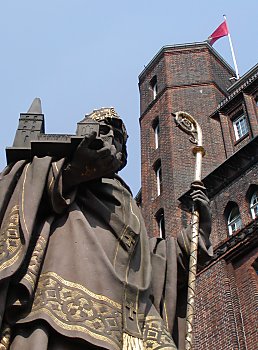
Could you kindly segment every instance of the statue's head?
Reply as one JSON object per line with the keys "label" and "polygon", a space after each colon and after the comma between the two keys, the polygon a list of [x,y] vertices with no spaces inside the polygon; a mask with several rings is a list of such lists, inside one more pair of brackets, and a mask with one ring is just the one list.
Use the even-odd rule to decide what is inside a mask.
{"label": "statue's head", "polygon": [[103,108],[92,111],[93,112],[85,116],[84,123],[92,121],[99,123],[99,137],[103,140],[105,140],[114,144],[119,152],[122,152],[122,164],[118,170],[124,168],[127,163],[127,153],[126,144],[128,137],[127,133],[126,128],[122,120],[113,108]]}

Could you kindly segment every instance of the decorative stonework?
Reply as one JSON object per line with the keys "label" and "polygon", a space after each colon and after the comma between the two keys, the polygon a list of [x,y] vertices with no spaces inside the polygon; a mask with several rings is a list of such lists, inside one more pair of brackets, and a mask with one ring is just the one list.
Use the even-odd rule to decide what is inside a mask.
{"label": "decorative stonework", "polygon": [[218,260],[224,255],[226,259],[232,252],[233,255],[235,247],[239,245],[239,244],[249,246],[253,244],[257,245],[258,241],[258,237],[257,233],[258,229],[258,220],[256,220],[250,225],[241,230],[236,234],[229,238],[226,242],[222,244],[216,249],[215,250],[212,260],[208,263],[207,262],[206,267]]}

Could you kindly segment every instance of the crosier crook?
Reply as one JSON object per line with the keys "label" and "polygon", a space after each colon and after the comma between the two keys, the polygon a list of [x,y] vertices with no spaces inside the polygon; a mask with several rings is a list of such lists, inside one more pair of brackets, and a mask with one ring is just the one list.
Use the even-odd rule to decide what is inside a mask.
{"label": "crosier crook", "polygon": [[[190,247],[189,274],[188,283],[187,306],[186,323],[185,350],[192,350],[193,340],[193,327],[194,307],[195,289],[196,283],[197,261],[198,235],[199,237],[199,212],[193,207],[191,219],[192,231]],[[189,114],[185,112],[180,111],[172,115],[176,118],[175,119],[176,125],[183,131],[191,136],[189,140],[195,145],[192,150],[196,160],[195,164],[195,168],[194,181],[201,181],[201,176],[202,158],[205,154],[205,151],[202,145],[202,131],[199,125],[193,117]]]}

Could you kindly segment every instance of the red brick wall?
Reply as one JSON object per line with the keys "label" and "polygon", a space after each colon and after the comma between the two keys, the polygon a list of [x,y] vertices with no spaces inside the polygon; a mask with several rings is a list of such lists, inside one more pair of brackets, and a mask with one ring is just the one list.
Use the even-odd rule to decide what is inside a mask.
{"label": "red brick wall", "polygon": [[[176,128],[171,113],[182,110],[192,114],[201,125],[203,132],[203,142],[207,153],[203,162],[203,177],[248,142],[258,133],[257,108],[253,98],[245,93],[233,98],[215,119],[209,117],[216,109],[218,104],[224,97],[223,93],[229,85],[229,78],[232,73],[216,55],[205,46],[197,48],[171,48],[162,50],[141,75],[139,81],[141,108],[141,116],[140,121],[141,131],[142,181],[142,210],[149,236],[157,236],[159,232],[155,216],[159,209],[164,208],[166,235],[174,235],[189,222],[189,216],[179,208],[177,198],[187,191],[193,178],[194,158],[191,154],[191,145],[186,134]],[[228,258],[226,254],[200,273],[197,279],[197,287],[194,350],[256,350],[258,341],[255,327],[257,324],[257,276],[252,265],[258,254],[254,249],[248,248],[250,252],[240,255],[242,247],[238,252],[238,258]],[[215,249],[228,240],[227,218],[225,216],[225,209],[230,201],[238,203],[244,227],[252,222],[250,211],[250,184],[258,185],[258,165],[254,165],[238,178],[210,199],[213,218],[211,239]],[[230,118],[240,104],[250,118],[250,134],[238,143],[234,143],[234,135]],[[162,163],[163,191],[158,197],[154,164],[159,158]],[[160,128],[159,148],[155,149],[153,122],[158,116]],[[156,74],[158,85],[158,97],[153,101],[153,94],[150,88],[150,81]]]}
{"label": "red brick wall", "polygon": [[197,283],[197,294],[195,308],[196,311],[194,327],[195,331],[194,336],[194,350],[237,350],[237,331],[232,301],[232,295],[228,273],[227,265],[225,261],[221,260],[199,276]]}
{"label": "red brick wall", "polygon": [[247,111],[249,118],[250,127],[251,131],[251,136],[254,137],[258,135],[258,107],[254,98],[254,96],[251,96],[247,94],[244,94],[243,97],[246,111]]}
{"label": "red brick wall", "polygon": [[[203,141],[206,151],[206,156],[203,165],[203,176],[208,174],[226,158],[219,121],[209,117],[224,96],[222,92],[229,84],[229,78],[231,74],[228,70],[212,53],[205,44],[199,48],[164,50],[144,73],[140,77],[139,89],[140,87],[141,116],[140,120],[141,130],[142,185],[142,208],[148,232],[151,236],[159,234],[155,215],[160,208],[164,208],[166,232],[175,236],[186,220],[186,214],[181,212],[178,208],[177,198],[187,190],[193,180],[195,160],[191,151],[192,145],[189,141],[189,137],[176,127],[171,113],[183,110],[193,115],[200,124],[203,130]],[[163,179],[163,186],[166,190],[157,198],[156,176],[153,166],[159,158],[161,162]],[[153,121],[159,116],[160,128],[160,147],[155,151]],[[157,75],[158,89],[157,99],[153,100],[153,93],[150,87],[150,80]],[[216,72],[219,76],[223,76],[220,87],[214,77]]]}
{"label": "red brick wall", "polygon": [[257,312],[258,308],[258,277],[252,265],[257,258],[258,260],[258,247],[255,250],[251,252],[242,259],[234,264],[235,274],[235,278],[237,285],[238,301],[239,299],[240,309],[238,307],[243,328],[242,330],[243,336],[246,346],[248,350],[257,350],[258,338],[257,326],[258,324],[258,316]]}
{"label": "red brick wall", "polygon": [[[220,260],[199,275],[197,279],[196,316],[194,327],[195,331],[195,344],[194,349],[217,350],[234,350],[245,349],[252,350],[257,349],[258,339],[257,327],[258,321],[257,311],[258,305],[258,280],[257,275],[252,265],[254,261],[258,258],[258,249],[251,249],[249,253],[231,261]],[[211,199],[211,205],[213,220],[211,239],[215,249],[228,240],[228,236],[227,219],[224,214],[225,210],[229,201],[232,201],[238,204],[244,228],[253,221],[250,210],[251,185],[258,185],[258,163],[248,169],[242,176],[237,179]]]}
{"label": "red brick wall", "polygon": [[234,202],[238,205],[243,225],[243,227],[248,225],[252,220],[250,209],[250,195],[248,198],[248,191],[251,185],[258,185],[258,163],[251,168],[248,169],[241,177],[237,179],[226,187],[213,198],[211,199],[212,221],[212,229],[211,238],[214,248],[227,240],[228,238],[227,219],[224,214],[226,208],[229,201]]}
{"label": "red brick wall", "polygon": [[256,249],[234,263],[227,262],[224,260],[220,260],[207,270],[199,275],[197,283],[196,313],[194,326],[195,330],[194,341],[194,349],[203,350],[240,350],[244,349],[253,350],[257,349],[258,340],[257,325],[258,319],[257,315],[258,297],[258,278],[252,265],[254,261],[258,256],[258,249]]}

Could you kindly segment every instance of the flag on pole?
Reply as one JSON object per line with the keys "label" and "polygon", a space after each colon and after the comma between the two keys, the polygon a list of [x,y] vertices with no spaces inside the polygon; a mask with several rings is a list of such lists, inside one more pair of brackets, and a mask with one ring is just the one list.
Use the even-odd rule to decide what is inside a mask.
{"label": "flag on pole", "polygon": [[225,19],[214,32],[208,37],[208,41],[210,45],[213,45],[215,42],[216,41],[222,37],[227,36],[229,33],[228,27]]}

